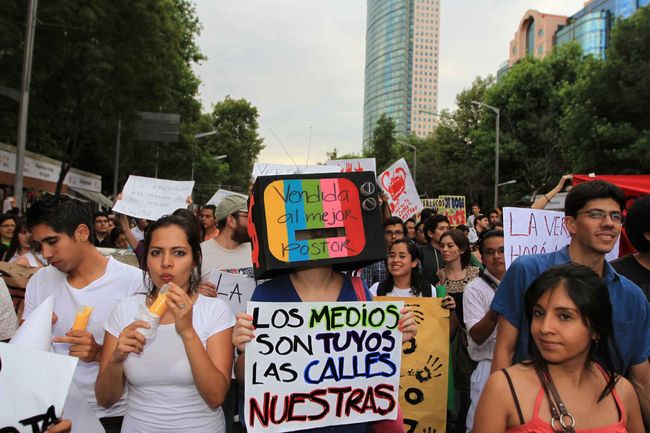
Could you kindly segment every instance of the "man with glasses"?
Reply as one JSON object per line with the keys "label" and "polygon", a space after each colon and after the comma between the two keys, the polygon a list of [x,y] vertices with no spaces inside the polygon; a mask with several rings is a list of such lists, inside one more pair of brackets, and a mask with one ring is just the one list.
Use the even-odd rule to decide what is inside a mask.
{"label": "man with glasses", "polygon": [[501,280],[505,274],[504,235],[503,230],[487,230],[477,244],[485,267],[480,276],[469,282],[464,289],[463,300],[463,319],[469,336],[468,341],[468,353],[471,359],[478,363],[470,378],[470,398],[471,402],[466,419],[467,431],[471,431],[477,403],[483,388],[489,376],[496,339],[496,329],[498,314],[489,307]]}
{"label": "man with glasses", "polygon": [[[383,224],[384,230],[384,236],[386,251],[387,254],[390,247],[396,240],[405,238],[406,228],[404,222],[398,217],[393,216],[385,220]],[[367,287],[371,287],[375,283],[383,281],[387,278],[386,260],[384,259],[367,266],[361,270],[361,276]]]}
{"label": "man with glasses", "polygon": [[93,216],[94,229],[93,244],[97,247],[114,248],[115,246],[111,239],[110,235],[109,224],[109,217],[107,213],[102,211],[97,211]]}
{"label": "man with glasses", "polygon": [[555,252],[519,257],[509,267],[490,307],[499,314],[495,351],[492,366],[493,372],[528,358],[529,326],[524,313],[524,296],[527,289],[536,277],[551,267],[573,262],[589,267],[602,277],[608,286],[613,315],[614,335],[620,354],[620,361],[616,367],[617,372],[629,378],[635,386],[647,426],[649,421],[650,391],[650,307],[641,289],[625,277],[619,275],[604,257],[615,247],[623,222],[622,211],[625,205],[625,196],[621,189],[611,183],[595,180],[576,185],[567,195],[565,203],[565,227],[571,238],[569,245]]}

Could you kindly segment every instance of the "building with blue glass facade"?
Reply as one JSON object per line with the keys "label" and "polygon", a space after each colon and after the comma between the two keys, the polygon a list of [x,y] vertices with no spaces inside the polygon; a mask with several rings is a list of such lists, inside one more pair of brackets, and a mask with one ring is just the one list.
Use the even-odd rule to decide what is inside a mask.
{"label": "building with blue glass facade", "polygon": [[593,0],[585,4],[584,8],[569,18],[567,25],[559,29],[555,35],[555,45],[559,46],[572,41],[578,42],[581,46],[584,53],[601,59],[605,58],[609,40],[610,31],[615,19],[625,19],[631,16],[638,8],[650,5],[650,0]]}
{"label": "building with blue glass facade", "polygon": [[384,114],[392,118],[395,123],[397,135],[415,134],[422,137],[432,130],[435,123],[433,116],[422,112],[437,112],[437,106],[439,17],[439,0],[367,0],[367,18],[363,134],[363,146],[367,148],[378,119]]}

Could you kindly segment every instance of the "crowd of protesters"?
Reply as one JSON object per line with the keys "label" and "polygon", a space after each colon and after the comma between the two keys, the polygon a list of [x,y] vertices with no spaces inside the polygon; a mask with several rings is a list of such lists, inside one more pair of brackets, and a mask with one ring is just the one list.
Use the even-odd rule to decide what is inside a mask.
{"label": "crowd of protesters", "polygon": [[[354,272],[341,273],[328,266],[298,268],[258,285],[251,299],[262,302],[347,302],[370,299],[374,296],[437,297],[451,313],[449,343],[453,368],[449,373],[447,432],[642,432],[650,420],[650,196],[640,197],[626,210],[626,197],[616,185],[592,180],[573,187],[565,198],[565,227],[571,238],[569,245],[555,252],[519,257],[506,271],[503,227],[499,208],[483,213],[475,203],[465,226],[452,227],[447,217],[430,208],[405,221],[385,213],[383,225],[386,258]],[[107,432],[232,432],[245,427],[233,425],[241,411],[246,345],[254,336],[251,315],[232,312],[218,297],[210,272],[230,272],[253,279],[247,199],[235,195],[226,197],[218,206],[204,205],[196,214],[184,208],[154,221],[92,211],[87,203],[65,196],[47,196],[33,203],[24,217],[10,211],[0,217],[0,249],[2,261],[29,268],[41,268],[28,280],[22,308],[16,312],[4,280],[0,279],[0,340],[9,340],[18,327],[47,297],[54,295],[53,351],[80,358],[73,380]],[[150,307],[164,298],[166,306],[151,342],[146,336],[151,323],[136,319],[142,306]],[[624,228],[636,252],[609,264],[605,259]],[[317,433],[367,432],[372,428],[367,422],[304,430]],[[71,329],[79,305],[94,306],[93,320],[85,331]],[[411,312],[404,308],[400,326],[406,342],[418,331]],[[123,263],[109,254],[115,248],[136,254],[140,269]],[[558,186],[532,204],[542,209],[571,179],[563,176]],[[67,421],[54,428],[61,432],[69,428]]]}

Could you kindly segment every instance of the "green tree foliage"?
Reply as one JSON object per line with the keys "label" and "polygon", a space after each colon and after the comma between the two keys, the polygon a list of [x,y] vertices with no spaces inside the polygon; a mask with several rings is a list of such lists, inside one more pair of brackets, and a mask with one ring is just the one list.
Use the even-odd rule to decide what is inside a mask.
{"label": "green tree foliage", "polygon": [[[194,123],[200,112],[200,105],[196,98],[199,82],[191,70],[191,63],[203,59],[193,39],[201,30],[190,0],[117,0],[109,2],[98,0],[59,0],[40,3],[35,38],[28,137],[28,149],[62,160],[62,172],[58,187],[71,166],[76,165],[104,176],[104,185],[111,185],[116,125],[119,118],[123,121],[122,178],[132,172],[153,175],[154,145],[134,141],[136,111],[147,111],[180,113],[184,123]],[[11,12],[12,29],[21,29],[14,35],[0,40],[11,45],[0,47],[0,82],[11,87],[20,87],[16,77],[20,77],[26,1],[8,0],[1,3]],[[187,154],[188,142],[183,140],[176,144],[159,146],[161,166],[166,166],[165,177],[176,178],[189,172],[189,157],[178,159],[178,155]],[[0,131],[0,137],[14,143],[15,127]],[[7,127],[16,121],[3,108],[1,127]]]}
{"label": "green tree foliage", "polygon": [[[216,104],[211,113],[202,118],[202,122],[208,125],[208,130],[215,130],[216,134],[197,142],[198,153],[201,159],[197,164],[197,178],[206,183],[217,184],[222,184],[239,187],[241,191],[245,191],[251,179],[251,175],[254,163],[260,152],[264,148],[263,141],[258,134],[258,109],[245,99],[233,99],[228,96],[222,101]],[[220,155],[228,155],[225,159],[215,164],[214,158]],[[222,170],[215,170],[219,165],[223,166]]]}
{"label": "green tree foliage", "polygon": [[395,131],[395,124],[392,118],[382,114],[377,122],[370,141],[370,147],[366,153],[368,157],[374,157],[376,160],[377,173],[380,173],[390,166],[394,162],[400,158],[403,150],[396,140]]}
{"label": "green tree foliage", "polygon": [[[581,48],[576,44],[568,44],[554,50],[553,53],[541,60],[526,58],[512,68],[502,80],[486,92],[484,101],[488,104],[500,108],[501,114],[500,181],[517,180],[517,184],[503,191],[519,195],[532,194],[557,180],[569,166],[562,155],[560,143],[562,139],[560,125],[563,115],[563,95],[577,80],[583,58]],[[484,149],[493,155],[495,136],[494,130],[495,114],[489,110],[482,110],[483,116],[480,128],[489,138],[490,144]]]}
{"label": "green tree foliage", "polygon": [[650,173],[650,7],[640,8],[632,17],[617,22],[613,29],[606,61],[587,60],[583,66],[579,81],[564,94],[565,114],[561,124],[564,137],[562,144],[563,153],[577,172],[615,173]]}
{"label": "green tree foliage", "polygon": [[483,100],[486,90],[494,85],[494,77],[476,78],[471,86],[457,95],[456,102],[459,108],[453,112],[444,111],[440,113],[435,131],[425,139],[422,139],[418,145],[418,191],[430,197],[436,197],[441,194],[457,195],[455,194],[467,195],[468,200],[476,200],[489,188],[490,172],[489,165],[494,161],[492,157],[494,150],[493,144],[491,154],[483,148],[489,147],[489,134],[480,129],[481,114],[471,102]]}

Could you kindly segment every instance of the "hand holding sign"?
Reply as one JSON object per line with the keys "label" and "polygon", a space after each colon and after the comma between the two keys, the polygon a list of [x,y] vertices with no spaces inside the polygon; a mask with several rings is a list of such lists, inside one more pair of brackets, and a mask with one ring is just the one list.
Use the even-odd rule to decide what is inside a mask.
{"label": "hand holding sign", "polygon": [[233,332],[233,344],[240,353],[244,353],[246,349],[246,344],[253,340],[255,336],[253,332],[255,329],[253,322],[254,318],[249,314],[242,312],[236,314],[236,321]]}

